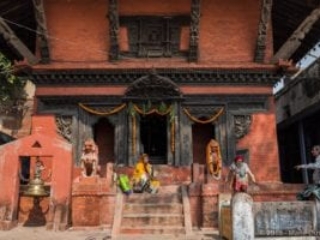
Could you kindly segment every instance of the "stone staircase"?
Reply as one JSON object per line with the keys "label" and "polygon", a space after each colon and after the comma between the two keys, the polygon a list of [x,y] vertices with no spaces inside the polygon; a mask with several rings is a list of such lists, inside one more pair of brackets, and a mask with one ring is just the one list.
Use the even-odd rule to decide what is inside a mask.
{"label": "stone staircase", "polygon": [[136,193],[126,196],[118,192],[114,222],[112,232],[112,239],[122,240],[133,239],[178,239],[192,234],[191,220],[189,202],[187,194],[186,187],[182,186],[162,186],[157,194],[141,193],[142,194]]}

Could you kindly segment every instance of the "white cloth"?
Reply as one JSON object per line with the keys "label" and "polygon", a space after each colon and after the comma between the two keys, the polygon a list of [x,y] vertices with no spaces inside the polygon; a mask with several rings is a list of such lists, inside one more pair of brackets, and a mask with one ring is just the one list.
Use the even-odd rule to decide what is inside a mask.
{"label": "white cloth", "polygon": [[247,163],[243,162],[242,163],[240,167],[237,167],[235,163],[232,163],[229,168],[230,168],[231,172],[232,171],[236,178],[236,180],[245,181],[249,180],[248,179],[248,171],[250,171],[248,166]]}

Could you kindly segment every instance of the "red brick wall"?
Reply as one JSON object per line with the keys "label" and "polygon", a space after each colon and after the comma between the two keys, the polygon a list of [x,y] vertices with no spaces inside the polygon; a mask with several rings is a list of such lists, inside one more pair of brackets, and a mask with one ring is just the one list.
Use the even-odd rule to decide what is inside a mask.
{"label": "red brick wall", "polygon": [[188,191],[190,203],[191,211],[191,215],[192,223],[193,227],[210,228],[218,229],[218,195],[221,190],[218,182],[213,184],[190,184]]}
{"label": "red brick wall", "polygon": [[[96,87],[82,87],[78,86],[70,87],[54,87],[56,88],[41,86],[37,88],[36,93],[37,96],[48,95],[58,96],[73,95],[106,95],[110,94],[115,96],[118,95],[122,96],[125,92],[127,88],[126,86],[118,86],[102,87],[104,86]],[[186,95],[190,94],[256,94],[271,95],[272,91],[272,87],[266,86],[245,86],[247,87],[237,86],[238,87],[232,86],[181,86],[180,90]]]}
{"label": "red brick wall", "polygon": [[87,226],[91,227],[94,226],[100,226],[100,206],[99,208],[100,197],[96,195],[84,195],[86,196],[73,197],[72,202],[72,222],[74,227]]}
{"label": "red brick wall", "polygon": [[40,200],[39,204],[35,204],[36,199],[32,197],[26,197],[20,196],[19,200],[18,215],[18,219],[19,223],[24,225],[25,226],[45,226],[49,219],[48,220],[49,210],[49,198],[40,198]]}
{"label": "red brick wall", "polygon": [[[260,113],[252,114],[252,121],[249,134],[240,140],[237,145],[237,149],[249,149],[249,165],[256,178],[257,181],[280,181],[280,174],[278,152],[278,146],[276,132],[276,121],[275,116],[273,112],[264,112]],[[272,99],[270,99],[270,104],[272,104]]]}
{"label": "red brick wall", "polygon": [[[157,173],[156,178],[156,179],[160,181],[161,186],[174,185],[188,184],[192,181],[191,178],[191,168],[189,167],[175,167],[168,165],[153,165],[153,170]],[[134,167],[116,167],[115,171],[118,175],[122,174],[126,174],[131,178],[133,175]]]}
{"label": "red brick wall", "polygon": [[75,1],[61,0],[49,0],[44,3],[47,20],[48,32],[51,37],[50,40],[50,52],[52,60],[59,61],[103,61],[107,60],[107,52],[108,48],[107,37],[108,36],[107,1],[103,0],[79,0]]}
{"label": "red brick wall", "polygon": [[253,59],[253,55],[255,48],[255,44],[257,36],[259,18],[260,14],[259,7],[259,1],[253,0],[246,0],[242,1],[234,0],[227,0],[223,1],[219,0],[203,0],[202,3],[201,22],[200,27],[200,57],[201,61],[232,61],[230,62],[244,61],[251,62]]}
{"label": "red brick wall", "polygon": [[114,214],[115,204],[115,190],[105,178],[80,178],[74,181],[73,185],[72,202],[72,223],[74,228],[91,227],[106,227],[110,228],[112,226]]}
{"label": "red brick wall", "polygon": [[[107,16],[108,12],[108,2],[103,0],[79,0],[75,1],[59,0],[49,0],[45,2],[45,9],[47,20],[48,31],[50,36],[50,47],[52,60],[59,62],[64,61],[74,61],[78,62],[89,61],[94,63],[86,67],[93,67],[101,62],[105,65],[110,65],[110,63],[106,62],[108,54],[109,44],[108,36],[109,32],[108,20]],[[200,49],[200,63],[248,62],[252,62],[256,43],[260,13],[260,1],[252,0],[227,0],[223,1],[219,0],[203,0],[201,4],[200,39],[199,43]],[[163,15],[186,14],[190,12],[190,1],[181,0],[171,1],[154,1],[143,0],[139,1],[129,0],[121,0],[119,3],[119,11],[120,15]],[[269,30],[267,53],[269,56],[272,48],[271,30]],[[181,62],[172,63],[180,66]],[[138,62],[136,65],[142,64]]]}

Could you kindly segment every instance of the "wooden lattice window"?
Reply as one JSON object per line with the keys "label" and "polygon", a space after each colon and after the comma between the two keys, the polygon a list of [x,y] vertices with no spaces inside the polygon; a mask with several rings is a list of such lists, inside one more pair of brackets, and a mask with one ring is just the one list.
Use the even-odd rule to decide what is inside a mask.
{"label": "wooden lattice window", "polygon": [[126,36],[128,40],[128,45],[126,50],[121,50],[121,55],[144,58],[151,57],[163,57],[182,56],[186,56],[186,51],[181,49],[181,36],[182,28],[189,26],[190,20],[189,16],[172,16],[168,17],[152,16],[122,16],[120,19],[120,27],[126,29]]}

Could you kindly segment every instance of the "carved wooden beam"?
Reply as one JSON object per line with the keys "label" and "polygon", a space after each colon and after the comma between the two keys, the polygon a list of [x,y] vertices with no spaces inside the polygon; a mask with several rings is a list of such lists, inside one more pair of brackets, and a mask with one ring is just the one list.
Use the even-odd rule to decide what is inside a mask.
{"label": "carved wooden beam", "polygon": [[267,32],[270,21],[272,5],[272,0],[262,0],[261,12],[259,25],[257,43],[256,41],[256,46],[254,58],[254,61],[258,63],[264,63],[266,45],[267,39]]}
{"label": "carved wooden beam", "polygon": [[39,44],[40,49],[41,63],[49,63],[50,61],[50,53],[48,43],[48,34],[46,20],[44,9],[43,0],[33,0],[33,2],[35,13],[35,17],[37,24],[37,36]]}
{"label": "carved wooden beam", "polygon": [[7,43],[13,47],[19,54],[27,60],[29,64],[33,65],[37,63],[38,63],[38,59],[35,56],[26,46],[15,34],[2,17],[0,17],[0,34],[3,35],[3,36]]}
{"label": "carved wooden beam", "polygon": [[271,61],[273,63],[277,63],[279,59],[281,59],[288,60],[292,55],[299,47],[302,43],[302,41],[309,32],[314,24],[319,20],[320,14],[320,5],[318,5],[318,7],[312,11],[312,13],[307,17],[305,19],[294,32],[289,38],[282,46],[274,56]]}
{"label": "carved wooden beam", "polygon": [[109,20],[109,36],[110,40],[109,59],[111,61],[115,61],[119,59],[119,45],[118,41],[119,25],[119,21],[118,4],[118,0],[109,0],[109,16],[108,14]]}
{"label": "carved wooden beam", "polygon": [[194,62],[198,61],[199,53],[199,48],[198,44],[199,40],[199,33],[200,13],[200,0],[191,0],[191,12],[190,17],[191,15],[190,26],[190,31],[189,50],[189,54],[188,59],[190,62]]}

